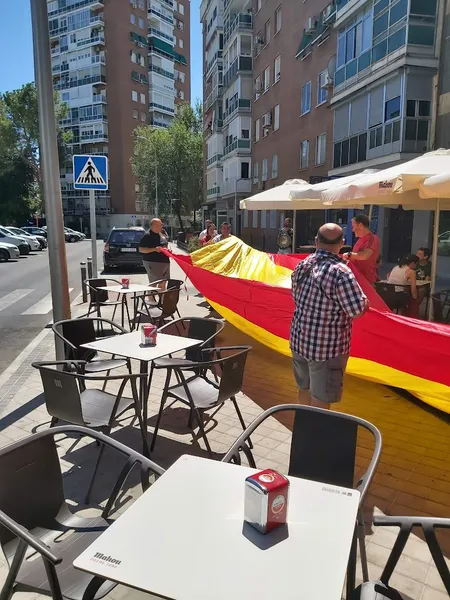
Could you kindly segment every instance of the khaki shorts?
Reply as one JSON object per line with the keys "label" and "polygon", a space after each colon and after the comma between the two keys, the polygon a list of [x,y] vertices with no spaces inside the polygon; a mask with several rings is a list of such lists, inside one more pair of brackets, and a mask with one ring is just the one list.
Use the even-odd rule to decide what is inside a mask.
{"label": "khaki shorts", "polygon": [[299,354],[293,353],[293,366],[294,374],[298,388],[304,391],[309,390],[313,399],[326,403],[335,403],[341,400],[343,388],[343,379],[348,359],[348,355],[340,355],[324,361],[314,361],[308,360]]}
{"label": "khaki shorts", "polygon": [[163,279],[170,279],[170,263],[164,262],[159,262],[147,261],[143,260],[143,265],[147,273],[148,277],[150,283]]}

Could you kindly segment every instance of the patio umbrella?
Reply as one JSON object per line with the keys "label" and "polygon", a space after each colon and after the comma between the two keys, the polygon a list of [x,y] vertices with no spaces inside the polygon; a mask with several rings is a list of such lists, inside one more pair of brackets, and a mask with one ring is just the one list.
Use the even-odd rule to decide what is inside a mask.
{"label": "patio umbrella", "polygon": [[[287,181],[283,184],[266,190],[241,201],[239,208],[249,210],[293,210],[290,194],[295,191],[304,187],[310,187],[306,181],[299,179],[292,179]],[[320,200],[320,208],[323,208],[323,202]]]}
{"label": "patio umbrella", "polygon": [[293,189],[290,193],[290,197],[292,201],[292,207],[298,210],[311,208],[311,203],[315,200],[320,200],[320,209],[329,208],[323,202],[322,193],[326,191],[341,187],[341,186],[350,184],[367,175],[378,172],[375,170],[367,169],[362,172],[345,177],[326,180],[319,183],[307,185]]}

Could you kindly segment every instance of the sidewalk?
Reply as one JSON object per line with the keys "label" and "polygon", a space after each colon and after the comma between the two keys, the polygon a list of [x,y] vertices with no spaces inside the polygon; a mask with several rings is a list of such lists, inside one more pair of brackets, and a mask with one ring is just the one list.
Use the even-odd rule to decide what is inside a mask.
{"label": "sidewalk", "polygon": [[[450,429],[448,420],[384,387],[347,376],[344,398],[338,409],[366,418],[380,428],[384,439],[382,459],[367,499],[368,518],[373,513],[450,516]],[[51,360],[54,356],[53,336],[50,329],[45,329],[0,378],[0,447],[49,426],[49,417],[45,407],[39,374],[30,366],[34,360]],[[227,324],[217,345],[250,344],[253,348],[247,363],[244,391],[237,400],[247,424],[266,407],[296,400],[296,392],[289,359],[276,354]],[[65,478],[66,494],[77,503],[73,509],[95,514],[109,493],[117,467],[106,451],[93,492],[93,504],[87,508],[81,503],[86,484],[86,470],[96,457],[96,448],[86,443],[79,443],[73,448],[73,440],[58,441]],[[419,537],[413,535],[390,583],[414,600],[443,600],[447,597],[426,545]],[[193,441],[191,432],[187,427],[187,410],[179,404],[165,411],[157,444],[151,459],[167,468],[182,454],[206,455],[202,441]],[[290,449],[290,421],[280,422],[272,418],[252,437],[255,447],[254,453],[258,466],[287,471]],[[217,424],[208,436],[214,453],[223,454],[242,431],[233,406],[223,406],[216,418]],[[370,578],[379,577],[395,538],[395,528],[376,531],[367,536]],[[187,295],[183,289],[179,305],[180,315],[206,317],[209,313],[203,297],[187,282]],[[131,419],[125,416],[113,433],[115,438],[141,451],[141,442],[138,428],[129,426]],[[153,427],[164,382],[164,375],[157,373],[154,379],[150,396],[149,426]],[[108,596],[112,600],[144,598],[144,594],[119,586]],[[363,468],[369,459],[370,450],[362,437],[359,441],[357,460],[358,468]],[[123,501],[133,501],[141,492],[136,476],[128,482]],[[172,264],[172,278],[185,278],[176,264]],[[134,283],[146,283],[146,276],[141,274],[130,277]],[[3,559],[0,563],[0,579],[6,575],[6,566]],[[87,312],[85,305],[76,307],[74,316]],[[446,557],[450,557],[450,542],[445,538]],[[38,595],[27,594],[27,600],[34,600]]]}

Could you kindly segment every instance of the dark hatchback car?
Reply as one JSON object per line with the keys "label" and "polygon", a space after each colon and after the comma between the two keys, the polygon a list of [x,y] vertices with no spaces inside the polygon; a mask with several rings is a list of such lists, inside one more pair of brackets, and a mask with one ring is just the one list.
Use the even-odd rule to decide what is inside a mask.
{"label": "dark hatchback car", "polygon": [[105,271],[114,267],[124,266],[129,267],[142,267],[142,258],[139,252],[139,243],[145,232],[145,229],[141,227],[131,227],[129,228],[114,228],[110,233],[104,247],[104,267]]}

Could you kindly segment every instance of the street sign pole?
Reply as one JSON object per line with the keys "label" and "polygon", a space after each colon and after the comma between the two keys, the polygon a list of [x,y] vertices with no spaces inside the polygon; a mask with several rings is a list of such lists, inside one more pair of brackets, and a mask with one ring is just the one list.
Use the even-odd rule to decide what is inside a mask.
{"label": "street sign pole", "polygon": [[[53,311],[53,322],[70,318],[70,301],[65,243],[58,154],[55,111],[54,106],[52,68],[51,64],[47,6],[47,0],[31,0],[31,7],[33,38],[35,74],[38,102],[38,110],[40,137],[40,157],[48,235],[48,250]],[[58,342],[59,338],[55,340],[56,359],[64,359],[64,347],[62,342]]]}
{"label": "street sign pole", "polygon": [[96,211],[95,190],[89,190],[90,206],[90,221],[91,235],[92,255],[93,277],[97,278],[98,273],[97,266],[97,250],[96,227]]}

